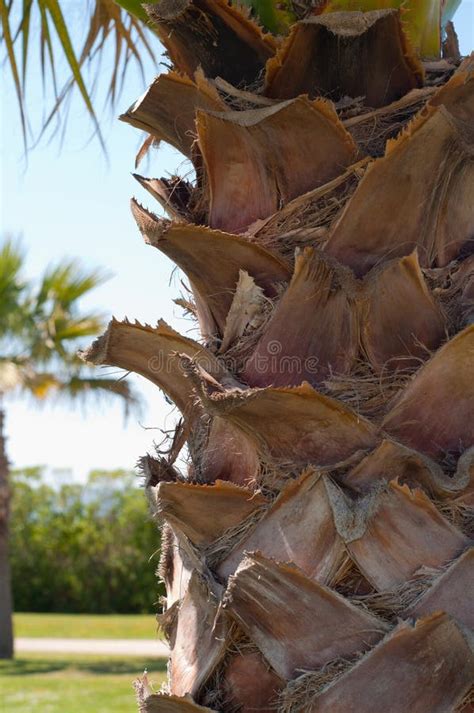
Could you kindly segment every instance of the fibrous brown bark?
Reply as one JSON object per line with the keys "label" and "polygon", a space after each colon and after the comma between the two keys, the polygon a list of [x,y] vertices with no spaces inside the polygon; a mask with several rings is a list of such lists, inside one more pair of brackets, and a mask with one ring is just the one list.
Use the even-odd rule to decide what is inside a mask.
{"label": "fibrous brown bark", "polygon": [[[196,182],[138,177],[141,185],[167,209],[172,221],[164,221],[134,200],[131,208],[145,241],[171,257],[188,278],[202,337],[202,343],[183,338],[161,323],[156,329],[115,322],[87,355],[90,360],[137,371],[163,389],[177,403],[184,420],[166,458],[146,461],[149,495],[155,517],[164,525],[160,571],[168,593],[162,623],[172,651],[167,692],[153,693],[144,680],[137,686],[141,711],[297,712],[467,713],[474,676],[472,590],[474,519],[474,260],[474,59],[426,63],[409,48],[402,15],[392,10],[306,15],[282,39],[268,38],[248,16],[222,0],[162,0],[149,9],[177,73],[161,76],[125,116],[127,121],[180,148],[195,164]],[[176,470],[176,453],[186,435],[191,462],[186,474]],[[150,368],[156,354],[168,368]]]}
{"label": "fibrous brown bark", "polygon": [[274,58],[267,63],[266,83],[265,92],[271,97],[285,99],[307,93],[311,96],[325,95],[337,102],[345,97],[363,97],[367,106],[378,107],[391,103],[422,83],[423,77],[422,65],[409,47],[401,25],[399,13],[395,10],[375,10],[371,12],[348,13],[338,12],[312,17],[295,24],[290,35]]}

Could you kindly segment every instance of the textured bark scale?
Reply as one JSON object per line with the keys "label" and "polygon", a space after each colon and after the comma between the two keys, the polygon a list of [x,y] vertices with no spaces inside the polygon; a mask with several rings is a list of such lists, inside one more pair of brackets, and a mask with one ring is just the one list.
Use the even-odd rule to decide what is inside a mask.
{"label": "textured bark scale", "polygon": [[[169,142],[193,162],[196,179],[135,177],[167,213],[166,220],[133,199],[132,211],[144,240],[171,258],[186,276],[193,298],[179,301],[196,319],[202,335],[198,342],[178,334],[161,321],[154,327],[113,320],[106,333],[84,354],[88,360],[137,372],[159,386],[182,414],[167,457],[147,455],[142,462],[151,509],[163,533],[160,572],[168,591],[159,620],[171,646],[168,683],[159,693],[146,678],[136,684],[141,713],[271,713],[466,713],[473,710],[474,462],[474,59],[449,56],[434,61],[424,58],[439,41],[433,38],[434,15],[424,3],[426,30],[422,31],[421,10],[409,17],[384,2],[348,2],[350,13],[336,0],[303,10],[285,38],[266,35],[250,16],[224,0],[162,0],[148,9],[174,69],[160,76],[121,119],[149,133],[137,161],[159,141]],[[185,439],[189,449],[189,469],[181,473],[175,461]]]}

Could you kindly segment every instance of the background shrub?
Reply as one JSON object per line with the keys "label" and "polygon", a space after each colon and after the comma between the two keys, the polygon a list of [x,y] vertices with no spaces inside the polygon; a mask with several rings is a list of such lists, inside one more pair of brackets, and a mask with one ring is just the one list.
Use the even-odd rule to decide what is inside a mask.
{"label": "background shrub", "polygon": [[137,478],[129,471],[92,471],[85,484],[52,485],[45,480],[43,467],[35,467],[12,471],[13,491],[10,548],[15,611],[97,613],[148,613],[156,610],[156,604],[163,591],[155,575],[160,543],[160,534],[155,523],[151,521],[143,492],[137,485]]}

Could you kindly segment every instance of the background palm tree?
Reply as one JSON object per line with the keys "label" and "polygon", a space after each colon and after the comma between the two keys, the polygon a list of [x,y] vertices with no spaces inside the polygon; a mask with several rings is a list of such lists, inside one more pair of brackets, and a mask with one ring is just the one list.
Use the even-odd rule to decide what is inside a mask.
{"label": "background palm tree", "polygon": [[0,658],[10,658],[13,653],[13,642],[11,616],[12,610],[8,547],[9,505],[10,498],[9,467],[5,446],[3,396],[15,390],[29,395],[37,401],[65,399],[72,403],[98,398],[120,397],[126,410],[139,402],[126,381],[109,376],[91,376],[90,371],[77,357],[77,349],[82,339],[96,335],[103,329],[102,316],[96,312],[86,312],[80,309],[79,300],[107,279],[107,275],[100,270],[86,271],[74,260],[61,262],[47,269],[37,284],[24,280],[23,273],[25,255],[17,243],[7,238],[0,250]]}

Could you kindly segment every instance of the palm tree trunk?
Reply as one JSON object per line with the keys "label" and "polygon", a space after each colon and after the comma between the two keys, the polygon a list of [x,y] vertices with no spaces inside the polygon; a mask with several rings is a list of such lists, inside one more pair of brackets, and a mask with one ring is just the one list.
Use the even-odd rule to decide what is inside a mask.
{"label": "palm tree trunk", "polygon": [[9,507],[10,497],[9,474],[9,464],[6,454],[4,432],[3,434],[4,412],[0,407],[0,659],[13,659],[12,595],[11,588],[11,575],[9,557]]}
{"label": "palm tree trunk", "polygon": [[[185,423],[170,446],[168,458],[147,458],[142,465],[152,510],[163,526],[160,574],[167,588],[166,607],[160,623],[171,645],[168,688],[155,694],[145,678],[136,683],[140,713],[382,713],[473,713],[474,654],[471,649],[474,558],[474,414],[472,295],[473,262],[472,249],[474,162],[474,136],[466,131],[474,119],[474,58],[435,65],[449,68],[439,84],[430,84],[431,63],[423,63],[409,48],[403,16],[394,9],[321,13],[329,7],[386,5],[363,0],[308,3],[307,17],[295,23],[286,39],[270,37],[228,0],[162,0],[146,7],[173,64],[121,118],[192,156],[197,182],[138,177],[139,183],[171,214],[165,221],[133,199],[131,209],[146,243],[167,255],[188,276],[195,302],[185,307],[197,317],[204,344],[175,333],[161,320],[156,328],[116,319],[83,356],[91,362],[134,371],[160,386],[181,411]],[[190,468],[184,475],[173,469],[184,431],[188,441]]]}

